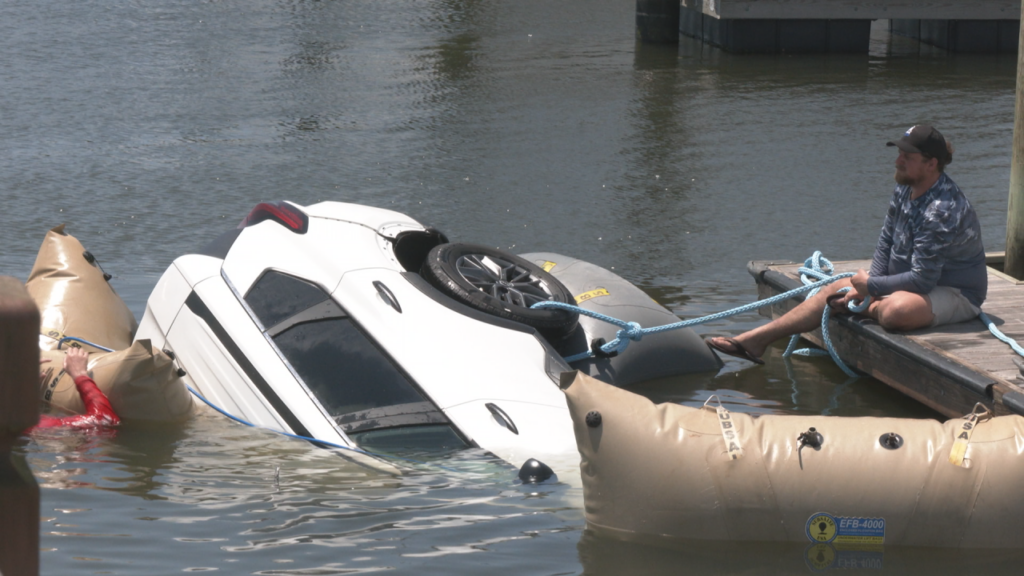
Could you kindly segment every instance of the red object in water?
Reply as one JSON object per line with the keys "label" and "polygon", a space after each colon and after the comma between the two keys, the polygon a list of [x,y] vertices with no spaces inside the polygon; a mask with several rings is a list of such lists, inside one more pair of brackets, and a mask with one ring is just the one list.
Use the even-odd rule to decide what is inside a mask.
{"label": "red object in water", "polygon": [[81,428],[89,428],[115,426],[119,424],[120,420],[110,404],[108,399],[89,376],[83,375],[75,378],[75,384],[86,407],[86,413],[61,418],[43,415],[38,424],[29,431],[39,428],[66,427]]}

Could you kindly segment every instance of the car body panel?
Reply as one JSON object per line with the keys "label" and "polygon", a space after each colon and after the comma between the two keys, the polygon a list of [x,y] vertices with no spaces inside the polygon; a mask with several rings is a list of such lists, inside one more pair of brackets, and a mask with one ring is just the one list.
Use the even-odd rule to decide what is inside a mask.
{"label": "car body panel", "polygon": [[[333,296],[337,301],[347,303],[349,312],[405,370],[442,410],[477,397],[530,402],[567,409],[563,394],[545,372],[545,350],[531,333],[515,331],[483,323],[452,312],[425,295],[402,278],[398,272],[381,269],[351,271],[346,274]],[[400,314],[381,299],[373,285],[374,281],[383,282],[394,294],[402,309]]]}
{"label": "car body panel", "polygon": [[364,226],[375,231],[386,225],[393,224],[402,224],[414,228],[423,229],[422,225],[408,216],[398,212],[386,209],[356,204],[327,201],[300,208],[312,218],[325,218]]}
{"label": "car body panel", "polygon": [[223,264],[223,260],[209,256],[189,254],[178,258],[173,264],[178,270],[189,286],[193,287],[200,282],[209,278],[219,275]]}
{"label": "car body panel", "polygon": [[[447,408],[446,413],[461,430],[473,430],[476,443],[508,462],[521,464],[530,458],[538,458],[553,467],[559,459],[567,460],[570,465],[578,465],[579,461],[571,419],[567,422],[565,418],[567,407],[556,407],[534,403],[504,400],[483,397]],[[516,429],[515,433],[502,420],[501,413],[507,415]],[[492,404],[501,410],[496,415],[486,404]]]}
{"label": "car body panel", "polygon": [[[162,302],[178,302],[183,303],[192,290],[192,286],[181,272],[177,265],[172,265],[166,270],[154,289],[151,299],[155,299]],[[146,314],[152,314],[153,320],[159,329],[151,334],[147,334],[142,337],[154,339],[158,337],[162,341],[180,310],[180,306],[161,306],[154,309],[147,304]],[[140,326],[140,331],[143,325],[150,324],[144,321]]]}
{"label": "car body panel", "polygon": [[223,269],[243,297],[265,270],[273,269],[306,279],[320,285],[329,293],[334,290],[344,273],[357,269],[392,266],[379,247],[376,232],[370,228],[322,218],[310,218],[308,232],[298,235],[269,219],[244,230],[235,242],[223,264]]}

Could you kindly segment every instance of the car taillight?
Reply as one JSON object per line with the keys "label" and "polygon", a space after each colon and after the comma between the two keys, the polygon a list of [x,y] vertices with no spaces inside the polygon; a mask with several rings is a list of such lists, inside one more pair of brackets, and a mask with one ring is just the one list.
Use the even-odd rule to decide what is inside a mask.
{"label": "car taillight", "polygon": [[260,203],[253,208],[245,219],[239,224],[239,228],[248,227],[269,219],[275,221],[296,233],[303,234],[307,232],[309,219],[307,215],[293,205],[283,201]]}

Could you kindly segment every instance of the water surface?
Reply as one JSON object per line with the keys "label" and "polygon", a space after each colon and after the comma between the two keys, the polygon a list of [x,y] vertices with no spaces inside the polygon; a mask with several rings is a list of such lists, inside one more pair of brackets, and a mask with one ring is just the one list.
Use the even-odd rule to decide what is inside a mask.
{"label": "water surface", "polygon": [[[63,222],[99,259],[135,315],[141,318],[149,292],[169,262],[235,225],[257,201],[287,199],[306,204],[328,199],[392,208],[441,229],[453,240],[482,243],[518,252],[558,251],[613,269],[682,317],[696,317],[756,299],[745,265],[751,259],[801,260],[818,249],[834,260],[869,257],[891,192],[894,153],[883,144],[916,123],[933,122],[952,140],[958,152],[948,170],[978,209],[988,250],[1003,248],[1017,60],[1010,56],[949,55],[876,30],[868,55],[733,56],[685,39],[677,49],[635,45],[632,3],[612,0],[212,1],[41,2],[0,3],[4,61],[0,68],[0,191],[6,208],[0,264],[4,273],[25,278],[46,230]],[[800,572],[817,569],[804,548],[751,546],[658,549],[603,540],[584,530],[581,492],[570,479],[534,488],[516,484],[514,470],[482,452],[408,455],[428,461],[399,476],[375,472],[315,448],[204,413],[177,427],[128,424],[111,436],[52,431],[36,434],[20,448],[42,484],[42,573],[160,574],[212,570],[235,574],[445,573],[596,574],[638,572]],[[871,378],[851,381],[825,359],[782,361],[780,347],[770,350],[765,369],[730,359],[721,374],[697,375],[643,389],[651,398],[699,404],[714,390],[735,410],[780,413],[935,417]],[[941,556],[892,551],[855,567],[897,572],[996,572],[1015,564],[1001,556]],[[699,328],[701,334],[735,334],[764,321],[753,312]]]}

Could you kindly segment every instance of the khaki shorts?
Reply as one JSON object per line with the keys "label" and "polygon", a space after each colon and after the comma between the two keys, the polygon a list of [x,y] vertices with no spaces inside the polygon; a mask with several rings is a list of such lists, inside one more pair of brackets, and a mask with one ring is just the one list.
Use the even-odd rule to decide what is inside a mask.
{"label": "khaki shorts", "polygon": [[980,308],[975,306],[961,294],[961,289],[945,286],[938,286],[927,295],[931,305],[931,309],[934,317],[930,327],[960,322],[972,319],[980,313]]}

